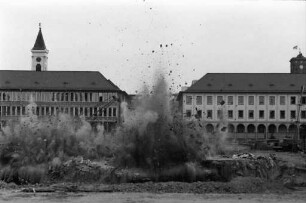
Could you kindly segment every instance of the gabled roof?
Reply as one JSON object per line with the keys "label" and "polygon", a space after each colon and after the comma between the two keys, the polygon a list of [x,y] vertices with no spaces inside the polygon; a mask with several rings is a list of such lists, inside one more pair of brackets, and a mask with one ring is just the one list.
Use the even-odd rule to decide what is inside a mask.
{"label": "gabled roof", "polygon": [[46,50],[46,48],[42,33],[41,28],[39,28],[39,30],[34,46],[32,49],[33,50]]}
{"label": "gabled roof", "polygon": [[4,70],[0,70],[0,90],[44,90],[67,91],[71,90],[75,91],[79,90],[80,91],[84,90],[89,91],[118,91],[122,92],[119,88],[110,81],[105,78],[100,72],[96,71],[43,71],[39,72],[35,71],[22,71]]}
{"label": "gabled roof", "polygon": [[298,92],[300,91],[302,85],[306,85],[306,74],[275,73],[208,73],[190,87],[184,92],[189,93],[195,93],[199,92],[208,93],[215,93],[228,92],[233,93],[235,92],[239,93],[243,92],[245,93],[249,92],[252,93],[281,92],[285,93]]}

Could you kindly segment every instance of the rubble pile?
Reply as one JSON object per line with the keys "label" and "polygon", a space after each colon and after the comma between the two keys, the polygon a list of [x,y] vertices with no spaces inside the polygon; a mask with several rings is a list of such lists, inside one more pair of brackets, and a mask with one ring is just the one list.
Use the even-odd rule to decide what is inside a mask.
{"label": "rubble pile", "polygon": [[99,163],[93,162],[89,160],[85,160],[81,157],[76,157],[78,158],[73,158],[67,161],[62,164],[55,167],[51,167],[49,170],[49,176],[50,180],[59,180],[71,182],[97,182],[101,180],[105,177],[106,174],[109,174],[113,167],[108,165]]}

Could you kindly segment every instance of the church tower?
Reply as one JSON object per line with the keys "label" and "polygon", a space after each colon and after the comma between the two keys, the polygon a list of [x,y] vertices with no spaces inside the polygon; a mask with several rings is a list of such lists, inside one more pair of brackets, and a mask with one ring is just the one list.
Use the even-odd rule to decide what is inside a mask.
{"label": "church tower", "polygon": [[42,33],[41,29],[41,25],[39,22],[39,30],[34,46],[31,51],[32,53],[32,61],[31,70],[34,71],[47,71],[48,61],[48,56],[49,50],[47,50],[45,44]]}
{"label": "church tower", "polygon": [[291,69],[290,73],[297,74],[306,74],[306,57],[303,56],[301,52],[300,51],[296,58],[295,57],[290,60],[291,65]]}

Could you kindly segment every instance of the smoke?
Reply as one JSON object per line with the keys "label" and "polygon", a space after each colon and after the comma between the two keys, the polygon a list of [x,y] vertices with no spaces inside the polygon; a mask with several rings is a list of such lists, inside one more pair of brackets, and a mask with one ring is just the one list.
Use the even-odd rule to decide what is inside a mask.
{"label": "smoke", "polygon": [[[223,115],[218,125],[218,129],[211,139],[205,132],[205,123],[197,119],[186,121],[183,119],[174,97],[169,94],[167,81],[159,71],[156,75],[155,83],[153,87],[144,86],[142,92],[137,98],[133,109],[125,102],[121,103],[122,118],[123,122],[111,133],[105,131],[103,125],[98,125],[94,131],[91,124],[87,122],[83,116],[77,118],[61,113],[55,116],[46,116],[42,118],[37,117],[34,113],[36,105],[32,99],[26,109],[28,116],[20,118],[18,121],[10,121],[8,125],[4,128],[0,138],[4,146],[1,150],[0,159],[2,165],[13,165],[17,167],[41,164],[56,165],[73,157],[81,156],[87,159],[97,160],[106,158],[111,158],[117,166],[139,167],[148,168],[154,170],[188,162],[203,160],[210,156],[214,156],[222,151],[226,139],[227,129],[227,122]],[[225,111],[224,107],[221,107],[223,112]]]}

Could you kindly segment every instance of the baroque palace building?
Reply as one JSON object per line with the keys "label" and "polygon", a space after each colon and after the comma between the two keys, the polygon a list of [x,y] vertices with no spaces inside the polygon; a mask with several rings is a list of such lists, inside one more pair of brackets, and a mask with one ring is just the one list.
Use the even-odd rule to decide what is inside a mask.
{"label": "baroque palace building", "polygon": [[17,120],[29,114],[27,107],[31,102],[35,105],[29,110],[34,114],[40,117],[54,116],[60,113],[64,113],[69,114],[74,117],[84,116],[92,125],[103,124],[108,131],[112,127],[121,122],[120,102],[129,100],[126,92],[119,89],[116,85],[106,78],[99,71],[48,71],[48,51],[45,45],[41,29],[40,27],[34,46],[31,51],[32,53],[32,61],[31,70],[20,71],[8,70],[0,70],[0,127],[4,126],[11,120]]}
{"label": "baroque palace building", "polygon": [[302,95],[306,86],[306,59],[301,52],[296,56],[290,60],[290,73],[208,73],[185,90],[180,92],[178,96],[179,105],[185,119],[198,119],[206,129],[207,133],[215,133],[221,122],[226,122],[228,134],[233,138],[251,138],[262,139],[292,137],[299,133],[305,133],[306,127],[306,94]]}

